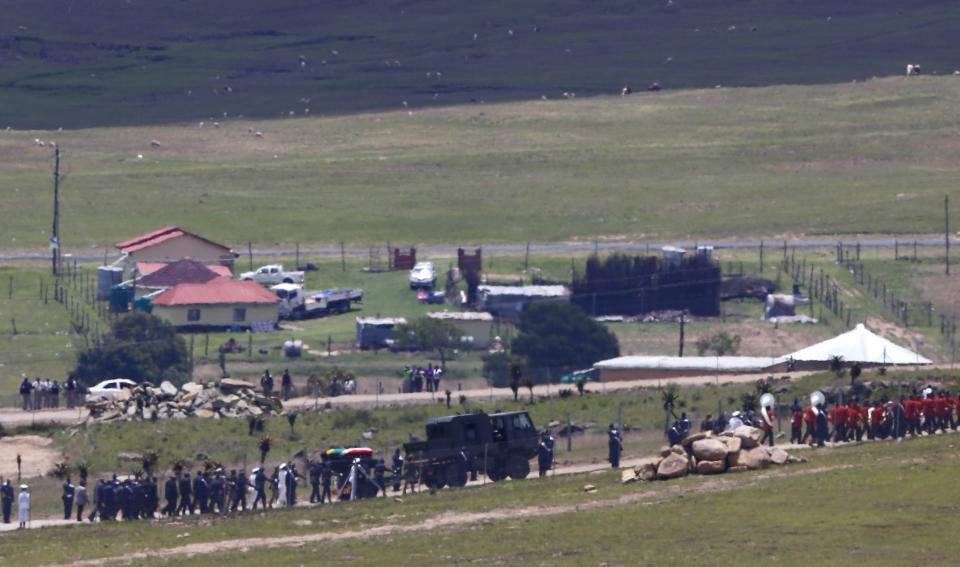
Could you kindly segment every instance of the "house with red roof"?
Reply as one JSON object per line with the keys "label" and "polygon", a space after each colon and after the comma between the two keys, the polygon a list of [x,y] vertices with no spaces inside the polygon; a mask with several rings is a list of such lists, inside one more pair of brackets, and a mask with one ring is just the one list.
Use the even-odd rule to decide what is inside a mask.
{"label": "house with red roof", "polygon": [[[175,262],[165,263],[138,263],[138,272],[141,276],[135,280],[135,284],[138,290],[164,290],[185,283],[192,283],[203,284],[220,277],[231,277],[232,273],[226,267],[218,265],[207,266],[190,258],[185,258]],[[146,273],[139,272],[146,266]]]}
{"label": "house with red roof", "polygon": [[[229,269],[231,275],[236,254],[228,247],[177,227],[166,227],[117,244],[116,246],[124,257],[125,275],[130,276],[134,269],[151,265],[174,262],[189,257],[200,263],[210,265],[218,265]],[[140,276],[145,274],[140,270]]]}
{"label": "house with red roof", "polygon": [[218,277],[203,283],[180,283],[153,297],[151,301],[153,315],[172,323],[179,330],[215,330],[235,328],[261,330],[274,330],[279,316],[279,298],[272,292],[253,281],[237,281],[227,277]]}

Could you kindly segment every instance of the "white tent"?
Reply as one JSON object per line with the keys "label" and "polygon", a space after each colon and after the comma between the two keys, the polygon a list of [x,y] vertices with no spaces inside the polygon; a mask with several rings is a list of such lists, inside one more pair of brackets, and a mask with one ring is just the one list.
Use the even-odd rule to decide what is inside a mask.
{"label": "white tent", "polygon": [[855,363],[879,365],[904,365],[931,364],[932,361],[915,352],[897,345],[866,329],[863,324],[858,324],[855,329],[798,351],[784,357],[799,362],[828,362],[835,356],[840,356],[845,363]]}

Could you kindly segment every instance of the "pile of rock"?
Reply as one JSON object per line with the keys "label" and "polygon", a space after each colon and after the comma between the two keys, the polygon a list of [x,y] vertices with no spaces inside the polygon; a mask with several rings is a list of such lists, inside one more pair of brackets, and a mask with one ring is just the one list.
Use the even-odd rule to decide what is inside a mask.
{"label": "pile of rock", "polygon": [[225,379],[218,383],[200,384],[187,382],[179,389],[166,380],[157,387],[149,383],[142,383],[133,388],[120,391],[110,399],[91,401],[86,404],[91,419],[102,422],[171,419],[184,419],[188,417],[218,418],[268,415],[282,410],[278,401],[257,393],[253,384],[241,380]]}
{"label": "pile of rock", "polygon": [[663,480],[682,477],[691,474],[717,474],[727,472],[739,472],[766,468],[771,465],[780,465],[797,462],[806,462],[805,458],[792,456],[781,448],[759,445],[764,433],[760,429],[748,426],[740,426],[734,430],[715,435],[711,432],[704,432],[691,435],[684,439],[681,444],[663,448],[658,458],[623,472],[623,482]]}

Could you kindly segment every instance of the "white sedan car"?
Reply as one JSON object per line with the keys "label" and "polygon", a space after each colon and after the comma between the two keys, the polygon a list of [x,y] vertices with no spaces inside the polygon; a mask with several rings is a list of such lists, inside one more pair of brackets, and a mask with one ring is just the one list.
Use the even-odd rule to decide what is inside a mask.
{"label": "white sedan car", "polygon": [[86,401],[94,401],[102,399],[109,399],[114,397],[117,393],[123,389],[130,389],[137,385],[136,382],[126,379],[112,379],[101,382],[87,389]]}
{"label": "white sedan car", "polygon": [[432,262],[418,262],[410,272],[409,279],[409,284],[411,289],[424,288],[434,288],[437,278],[437,272]]}

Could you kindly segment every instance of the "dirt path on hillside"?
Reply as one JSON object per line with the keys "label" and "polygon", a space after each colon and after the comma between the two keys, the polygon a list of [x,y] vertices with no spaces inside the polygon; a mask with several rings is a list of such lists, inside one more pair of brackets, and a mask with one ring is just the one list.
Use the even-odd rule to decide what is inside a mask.
{"label": "dirt path on hillside", "polygon": [[0,477],[7,478],[16,478],[17,472],[16,458],[19,454],[22,459],[21,472],[23,478],[43,476],[52,469],[57,460],[58,453],[50,448],[54,440],[50,438],[34,435],[23,435],[0,438]]}
{"label": "dirt path on hillside", "polygon": [[755,476],[737,478],[733,475],[711,478],[693,486],[677,485],[660,490],[627,494],[614,499],[600,500],[577,504],[498,509],[485,512],[447,512],[436,515],[414,524],[388,524],[359,530],[343,532],[330,532],[284,537],[236,539],[190,544],[164,549],[156,549],[119,556],[72,562],[73,566],[100,566],[114,563],[127,564],[157,559],[231,552],[244,552],[252,548],[263,549],[282,547],[300,546],[308,543],[335,542],[353,539],[363,539],[402,534],[432,532],[439,529],[489,523],[500,520],[567,514],[639,503],[651,504],[677,497],[745,488],[768,480],[812,475],[835,470],[854,468],[851,464],[792,471],[772,472]]}

